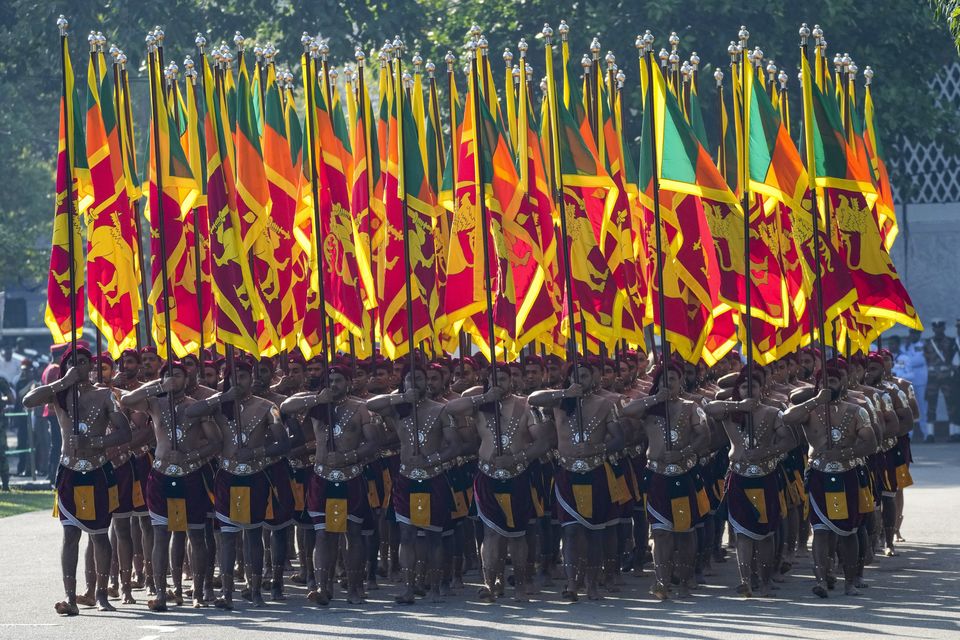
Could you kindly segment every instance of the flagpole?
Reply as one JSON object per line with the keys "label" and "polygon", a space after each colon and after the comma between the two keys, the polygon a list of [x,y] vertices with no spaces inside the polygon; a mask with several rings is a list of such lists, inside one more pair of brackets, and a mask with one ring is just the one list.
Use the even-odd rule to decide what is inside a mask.
{"label": "flagpole", "polygon": [[[541,33],[545,42],[545,63],[548,80],[547,95],[550,118],[551,147],[555,189],[554,198],[558,209],[562,238],[561,246],[564,263],[564,275],[567,303],[568,325],[568,356],[572,364],[574,383],[580,384],[579,366],[575,332],[573,293],[566,211],[564,204],[564,192],[562,170],[558,149],[559,141],[558,109],[555,83],[553,77],[553,64],[552,51],[553,29],[545,23]],[[581,397],[576,397],[577,424],[579,441],[583,442],[584,430]],[[561,23],[560,29],[565,38],[565,23]],[[586,343],[583,348],[586,352]]]}
{"label": "flagpole", "polygon": [[[355,58],[357,65],[357,105],[357,119],[363,125],[364,135],[365,156],[367,164],[365,175],[368,209],[367,218],[367,238],[368,250],[367,255],[370,261],[370,270],[373,275],[373,231],[371,222],[373,213],[371,204],[374,199],[372,179],[372,148],[369,129],[370,123],[367,118],[367,90],[365,85],[364,68],[365,55],[361,48],[357,47],[355,51]],[[371,360],[375,361],[377,357],[377,351],[375,331],[375,314],[371,309],[370,316],[370,332]]]}
{"label": "flagpole", "polygon": [[[94,68],[96,78],[95,87],[88,87],[88,91],[96,90],[99,95],[100,85],[100,80],[99,51],[100,41],[95,32],[91,31],[88,37],[90,63]],[[98,360],[103,351],[103,336],[98,325],[94,322],[96,345],[96,353]],[[98,364],[96,373],[98,385],[103,383],[103,378],[102,367]]]}
{"label": "flagpole", "polygon": [[[70,364],[72,368],[77,366],[77,347],[76,320],[77,302],[75,257],[77,249],[75,245],[74,230],[76,214],[75,209],[74,194],[73,159],[71,153],[71,141],[72,97],[68,94],[67,66],[68,46],[67,37],[68,21],[61,13],[56,21],[60,37],[64,131],[64,149],[68,174],[66,200],[67,204],[69,275],[70,289],[69,294],[71,319],[70,326],[71,359]],[[71,385],[71,395],[73,434],[79,436],[79,390],[77,385]],[[62,377],[66,372],[59,372]]]}
{"label": "flagpole", "polygon": [[[194,207],[194,253],[196,290],[199,324],[199,340],[197,353],[201,368],[203,363],[204,335],[204,323],[205,315],[204,311],[202,271],[202,257],[200,231],[201,222],[198,213],[198,209]],[[205,92],[205,79],[202,74],[205,67],[205,50],[206,40],[199,32],[194,40],[198,49],[200,64],[199,85],[201,92]],[[194,86],[195,103],[198,99],[196,91],[198,74],[191,59],[187,57],[184,61],[185,71],[189,82]],[[197,108],[198,118],[198,130],[192,134],[199,136],[203,123],[199,122],[199,112]],[[206,192],[206,185],[201,185],[201,192]],[[200,163],[206,162],[206,158],[199,158]],[[200,177],[202,181],[202,171]]]}
{"label": "flagpole", "polygon": [[[492,386],[498,385],[495,326],[491,276],[490,278],[491,254],[489,244],[490,222],[485,200],[485,187],[483,167],[483,143],[480,108],[481,107],[479,85],[480,78],[483,71],[483,57],[486,47],[482,45],[487,41],[481,36],[478,47],[468,49],[474,74],[472,92],[473,123],[475,136],[475,147],[474,160],[477,174],[476,195],[480,212],[481,224],[482,247],[484,262],[484,276],[486,311],[486,317],[488,328],[488,348]],[[494,422],[494,433],[497,455],[502,455],[503,451],[502,444],[500,406],[493,410]]]}
{"label": "flagpole", "polygon": [[[813,220],[814,270],[814,282],[816,297],[816,305],[811,309],[811,313],[817,313],[811,328],[816,327],[818,331],[821,347],[820,352],[821,368],[823,379],[823,386],[826,387],[825,319],[824,315],[823,298],[820,238],[820,216],[818,200],[815,191],[815,180],[813,174],[815,167],[808,161],[807,169],[811,176],[810,182],[814,190],[812,194],[813,209],[812,216]],[[799,30],[800,40],[800,51],[802,59],[806,60],[808,52],[808,39],[811,35],[811,31],[804,22]],[[804,131],[808,160],[812,155],[812,133],[807,125],[807,100],[804,99]],[[826,420],[829,425],[831,417],[829,411],[825,409]],[[813,78],[803,78],[801,73],[802,83]],[[822,34],[821,30],[815,37],[819,39]],[[819,27],[815,26],[815,31],[819,31]],[[815,388],[820,384],[815,382]]]}
{"label": "flagpole", "polygon": [[[744,259],[743,265],[744,273],[744,302],[745,312],[741,319],[740,324],[744,332],[744,347],[748,382],[746,399],[751,399],[753,395],[753,379],[754,367],[752,325],[752,276],[750,262],[751,251],[750,242],[750,218],[751,206],[749,158],[749,150],[750,138],[748,113],[751,107],[750,98],[753,90],[752,81],[748,84],[747,67],[753,63],[747,49],[747,43],[751,33],[742,25],[738,34],[740,42],[739,55],[739,68],[742,102],[740,113],[742,138],[741,147],[741,162],[742,172],[739,178],[742,192]],[[748,440],[747,445],[750,450],[755,447],[755,437],[753,412],[749,410],[746,414]]]}
{"label": "flagpole", "polygon": [[330,358],[327,340],[327,325],[323,271],[323,246],[321,237],[321,224],[317,162],[316,153],[317,147],[314,97],[315,67],[319,46],[317,42],[306,33],[300,38],[304,49],[303,61],[306,67],[305,78],[306,114],[309,142],[309,167],[311,179],[311,192],[314,217],[314,246],[317,257],[317,268],[321,348],[325,364]]}
{"label": "flagpole", "polygon": [[[661,368],[660,389],[667,388],[667,363],[670,358],[670,348],[666,330],[666,313],[663,284],[664,280],[661,215],[659,197],[659,173],[656,134],[656,119],[655,115],[653,67],[656,63],[652,47],[655,40],[651,32],[647,31],[643,37],[636,40],[642,45],[641,54],[646,57],[647,98],[650,102],[650,129],[642,133],[650,135],[651,163],[653,187],[653,202],[655,234],[658,311],[660,318],[660,331],[661,347],[660,352]],[[664,403],[664,417],[668,432],[670,431],[669,400]],[[671,450],[674,445],[670,436],[665,441],[666,450]]]}
{"label": "flagpole", "polygon": [[[450,119],[449,119],[451,146],[451,185],[455,195],[457,187],[457,155],[459,151],[457,148],[456,131],[457,126],[456,111],[457,106],[455,101],[456,89],[456,84],[454,72],[454,65],[457,57],[449,50],[443,58],[447,66],[448,95]],[[467,355],[467,347],[465,333],[461,328],[458,333],[458,344],[460,356],[458,365],[462,379],[464,370],[463,358]]]}
{"label": "flagpole", "polygon": [[[397,98],[398,159],[401,179],[397,181],[403,205],[402,228],[404,243],[405,284],[408,350],[410,375],[415,387],[416,359],[411,275],[412,265],[409,247],[410,235],[407,195],[405,180],[405,154],[403,116],[403,106],[405,94],[402,84],[402,56],[404,45],[398,35],[392,42],[390,51],[393,55],[394,73],[393,80]],[[412,402],[411,412],[413,421],[415,453],[419,455],[420,449],[417,401]]]}
{"label": "flagpole", "polygon": [[[142,240],[142,233],[140,209],[140,199],[132,202],[136,234],[137,251],[140,270],[140,282],[141,302],[144,315],[144,343],[148,345],[152,343],[150,307],[148,301],[148,296],[145,258]],[[122,97],[124,106],[123,115],[129,140],[129,150],[136,172],[136,165],[135,142],[132,138],[132,118],[130,106],[130,98],[128,88],[128,73],[126,68],[127,56],[121,51],[117,59],[120,66],[120,79],[123,86],[118,86],[117,91],[122,91]],[[123,140],[122,128],[121,130],[121,145]],[[137,336],[139,341],[139,330]]]}
{"label": "flagpole", "polygon": [[[333,115],[333,107],[331,81],[331,77],[328,60],[329,50],[328,39],[324,39],[318,36],[316,40],[318,44],[318,51],[320,59],[320,73],[322,74],[324,95],[328,116],[332,123]],[[331,362],[337,347],[336,338],[336,321],[330,317],[326,326],[329,332],[328,345],[331,352],[330,356]],[[317,253],[319,257],[323,253]],[[316,66],[316,62],[314,62],[314,69]]]}
{"label": "flagpole", "polygon": [[[162,295],[164,311],[166,360],[169,374],[173,362],[172,347],[171,311],[169,303],[168,277],[165,222],[163,207],[163,193],[162,178],[164,165],[161,155],[159,117],[168,117],[165,107],[160,111],[156,84],[160,79],[155,77],[160,68],[156,65],[159,39],[153,33],[146,37],[147,44],[151,105],[153,112],[153,130],[155,162],[155,173],[157,197],[157,211],[151,211],[151,217],[157,221],[160,249],[160,256],[154,256],[155,260],[159,258],[161,265]],[[175,451],[178,447],[177,418],[173,392],[167,392],[172,426],[172,444]]]}
{"label": "flagpole", "polygon": [[[116,45],[111,45],[109,52],[113,60],[114,93],[112,97],[117,120],[117,130],[118,142],[121,153],[121,159],[125,173],[127,170],[127,151],[124,141],[123,126],[121,122],[122,114],[121,91],[121,75],[120,68],[126,62],[126,57]],[[134,334],[138,352],[142,345],[139,323],[138,321]],[[136,250],[139,258],[141,252],[139,232],[139,226],[137,226],[138,232],[136,240]],[[140,303],[145,307],[149,305],[144,297]],[[140,285],[144,282],[141,276]],[[126,197],[126,191],[123,196]]]}

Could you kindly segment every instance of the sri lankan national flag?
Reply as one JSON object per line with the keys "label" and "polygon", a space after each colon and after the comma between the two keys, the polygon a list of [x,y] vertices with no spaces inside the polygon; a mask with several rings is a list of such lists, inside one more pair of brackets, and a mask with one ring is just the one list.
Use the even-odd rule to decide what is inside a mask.
{"label": "sri lankan national flag", "polygon": [[234,169],[232,163],[232,141],[225,87],[225,76],[218,70],[215,78],[210,74],[209,67],[205,67],[205,108],[204,129],[206,155],[207,203],[210,237],[211,279],[214,298],[217,344],[230,345],[248,353],[258,353],[256,334],[260,311],[259,298],[254,289],[248,254],[243,245]]}
{"label": "sri lankan national flag", "polygon": [[[186,129],[181,139],[186,142],[184,148],[187,154],[190,167],[196,181],[199,194],[194,208],[189,216],[193,238],[189,253],[190,268],[196,273],[196,265],[199,260],[200,283],[199,310],[202,322],[203,347],[215,345],[215,308],[211,278],[210,235],[209,214],[206,195],[207,185],[206,161],[207,157],[204,125],[206,118],[206,98],[197,92],[197,85],[189,78],[186,83],[185,113],[186,117]],[[213,82],[205,56],[201,63],[206,68],[201,70],[203,80]]]}
{"label": "sri lankan national flag", "polygon": [[876,182],[878,197],[876,204],[876,210],[885,247],[889,252],[899,232],[889,175],[885,164],[884,153],[877,131],[874,105],[870,84],[865,88],[863,137],[866,145],[866,149]]}
{"label": "sri lankan national flag", "polygon": [[86,148],[92,186],[93,201],[85,212],[87,231],[87,290],[90,318],[106,338],[108,351],[116,359],[124,349],[136,346],[138,316],[141,304],[135,262],[136,228],[124,182],[123,163],[114,99],[113,73],[95,73],[95,63],[101,62],[92,55],[88,76],[88,90],[86,124]]}
{"label": "sri lankan national flag", "polygon": [[322,252],[318,263],[324,280],[323,287],[327,314],[341,328],[336,333],[337,345],[345,352],[348,348],[350,334],[364,343],[364,289],[368,286],[372,287],[372,277],[365,264],[357,258],[357,232],[351,212],[350,195],[353,158],[347,125],[338,101],[333,100],[334,92],[330,93],[332,105],[328,103],[325,93],[317,83],[314,98],[317,139],[312,142],[321,189],[320,234],[322,241]]}
{"label": "sri lankan national flag", "polygon": [[[714,320],[739,303],[743,283],[742,218],[736,198],[687,123],[675,96],[670,92],[659,69],[654,64],[649,66],[654,80],[646,92],[640,165],[640,199],[645,211],[645,228],[651,255],[647,277],[651,285],[654,321],[682,358],[692,362],[719,358],[735,344],[735,336],[718,336]],[[653,212],[654,198],[660,198],[662,256],[656,252],[657,229]],[[659,177],[659,193],[654,193],[652,158],[655,152]],[[663,260],[663,285],[656,281],[656,260]],[[658,298],[664,297],[665,318],[660,318]],[[651,145],[650,126],[655,126],[656,148]],[[708,337],[714,334],[712,348],[705,349]],[[738,256],[737,237],[741,242]],[[645,59],[643,66],[645,72],[648,64]],[[721,290],[726,295],[721,303]]]}
{"label": "sri lankan national flag", "polygon": [[897,322],[911,328],[922,328],[909,296],[900,280],[887,251],[873,209],[878,198],[869,167],[849,146],[840,115],[836,97],[828,79],[823,92],[812,80],[809,66],[805,58],[801,60],[803,77],[805,142],[808,161],[807,169],[813,183],[822,194],[818,193],[824,211],[829,210],[831,223],[830,236],[851,275],[857,291],[859,320],[868,324],[877,319]]}
{"label": "sri lankan national flag", "polygon": [[[394,62],[391,82],[380,90],[388,99],[381,103],[385,136],[383,190],[385,218],[384,231],[385,239],[378,262],[378,314],[382,336],[382,349],[387,358],[396,359],[409,352],[409,343],[434,342],[437,336],[430,310],[432,297],[436,295],[434,262],[435,250],[432,238],[433,218],[435,214],[435,197],[430,191],[422,162],[416,130],[409,104],[402,104],[405,98],[399,64]],[[409,271],[405,266],[404,223],[405,216],[409,231]],[[412,326],[407,320],[408,307],[406,297],[406,286],[410,287]]]}
{"label": "sri lankan national flag", "polygon": [[[615,259],[620,249],[618,233],[614,232],[610,221],[614,219],[620,191],[601,164],[588,119],[584,113],[579,88],[573,80],[569,65],[564,66],[565,77],[563,88],[565,98],[562,102],[556,99],[557,86],[553,79],[551,53],[548,47],[548,98],[556,104],[551,111],[557,115],[556,129],[555,167],[563,187],[562,200],[567,222],[567,243],[570,258],[571,290],[565,292],[574,302],[575,318],[563,317],[562,329],[568,336],[586,334],[596,349],[602,342],[611,352],[620,339],[625,338],[634,343],[641,343],[641,321],[634,313],[634,303],[627,289],[608,285],[616,280],[614,271],[618,264],[612,265],[607,258]],[[569,311],[569,305],[563,305],[563,311]],[[564,59],[568,55],[564,46]],[[621,210],[616,215],[627,214]]]}
{"label": "sri lankan national flag", "polygon": [[[517,189],[518,178],[505,133],[489,110],[487,100],[478,98],[480,77],[475,68],[470,75],[458,152],[457,186],[445,190],[446,207],[454,211],[450,234],[444,309],[445,318],[454,331],[462,329],[475,337],[482,352],[488,352],[491,338],[505,352],[512,352],[513,338],[516,334],[516,300],[505,234],[505,225],[516,218],[522,196]],[[486,290],[489,280],[496,336],[490,336]],[[487,227],[483,225],[480,207],[481,196],[486,209]],[[485,262],[484,249],[486,241],[489,260]]]}
{"label": "sri lankan national flag", "polygon": [[[45,314],[45,321],[54,342],[59,344],[71,341],[72,336],[81,337],[84,318],[82,299],[84,294],[83,277],[84,263],[79,213],[80,182],[75,172],[74,158],[83,157],[86,164],[85,144],[74,84],[74,74],[65,39],[63,43],[65,89],[61,94],[60,102],[56,178],[56,199]],[[69,248],[72,241],[74,252],[73,259],[74,279],[70,278],[71,261]],[[71,295],[75,293],[76,305],[71,307]],[[71,212],[73,217],[72,229],[70,223]]]}
{"label": "sri lankan national flag", "polygon": [[[178,358],[198,350],[200,322],[195,293],[195,272],[191,269],[192,233],[188,218],[198,195],[197,184],[181,145],[176,125],[160,98],[163,89],[157,56],[152,55],[148,64],[154,94],[157,98],[157,111],[151,113],[149,179],[147,215],[150,222],[152,287],[149,300],[154,306],[152,333],[160,356],[166,359],[169,347]],[[171,326],[170,345],[166,342],[166,321],[169,316]],[[161,229],[164,237],[163,248],[161,244]],[[163,280],[165,262],[166,281]]]}
{"label": "sri lankan national flag", "polygon": [[261,352],[267,355],[293,350],[297,345],[297,339],[302,322],[304,297],[297,297],[298,292],[304,294],[304,286],[308,281],[307,255],[298,249],[295,231],[295,221],[298,204],[300,169],[300,140],[291,145],[288,128],[294,126],[299,139],[299,126],[293,104],[287,104],[287,112],[292,111],[292,119],[286,116],[274,65],[269,64],[266,71],[264,103],[263,148],[264,164],[271,204],[269,223],[263,235],[254,244],[253,256],[256,273],[256,284],[260,289],[265,311],[275,329],[277,341],[268,345],[261,343]]}

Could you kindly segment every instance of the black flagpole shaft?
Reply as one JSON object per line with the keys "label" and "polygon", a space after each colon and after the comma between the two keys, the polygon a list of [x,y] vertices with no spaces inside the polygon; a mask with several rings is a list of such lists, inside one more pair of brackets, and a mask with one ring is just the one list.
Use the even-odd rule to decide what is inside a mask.
{"label": "black flagpole shaft", "polygon": [[[748,89],[752,92],[752,86],[747,88],[747,65],[752,63],[747,60],[745,45],[741,54],[740,69],[741,95],[744,101],[740,109],[742,137],[741,162],[744,171],[740,177],[742,193],[744,253],[744,298],[745,312],[741,318],[741,323],[744,333],[744,342],[748,383],[747,398],[752,398],[753,373],[754,369],[752,331],[752,302],[750,260],[750,216],[751,196],[749,188],[748,146],[750,139],[750,132],[746,130],[747,118],[747,111],[751,106],[746,100]],[[748,447],[753,449],[755,442],[753,411],[746,412]]]}
{"label": "black flagpole shaft", "polygon": [[[67,65],[67,37],[65,27],[62,27],[60,36],[64,127],[65,131],[64,140],[64,148],[67,159],[67,168],[68,174],[66,200],[67,204],[68,228],[68,246],[70,291],[69,295],[71,319],[70,326],[71,354],[71,367],[75,367],[77,363],[77,352],[76,322],[77,302],[75,258],[77,248],[74,241],[74,228],[76,215],[73,196],[73,160],[70,149],[72,132],[70,126],[72,114],[70,100],[75,97],[68,94],[68,86],[66,73]],[[79,388],[75,383],[71,388],[71,398],[74,435],[79,435]],[[60,372],[62,376],[67,372]]]}
{"label": "black flagpole shaft", "polygon": [[[562,171],[562,165],[559,159],[559,131],[556,82],[548,87],[548,106],[550,114],[551,143],[555,178],[555,198],[559,215],[562,238],[561,246],[564,263],[564,275],[567,303],[568,325],[568,350],[573,369],[574,382],[580,384],[578,356],[576,342],[574,318],[573,288],[571,271],[569,239],[564,199],[564,191]],[[579,396],[576,400],[577,428],[580,443],[584,438],[584,431],[582,411],[582,400]],[[552,40],[546,39],[546,61],[549,77],[553,79],[552,64]],[[587,348],[584,342],[584,352]]]}
{"label": "black flagpole shaft", "polygon": [[[475,65],[475,79],[472,98],[474,115],[475,141],[475,160],[477,171],[477,201],[480,210],[485,292],[486,314],[488,329],[488,348],[491,374],[494,386],[499,382],[497,372],[498,366],[495,348],[495,328],[492,289],[492,283],[490,275],[491,255],[489,244],[490,221],[485,202],[485,187],[483,171],[483,145],[480,109],[480,100],[479,81],[483,66],[482,54],[478,54]],[[495,407],[493,413],[497,455],[503,454],[501,430],[500,407]]]}
{"label": "black flagpole shaft", "polygon": [[[172,374],[170,367],[173,361],[172,350],[172,335],[169,298],[165,221],[163,209],[163,197],[162,176],[164,163],[161,157],[161,148],[159,136],[159,117],[168,117],[164,106],[161,113],[161,106],[157,98],[156,83],[160,81],[155,75],[162,70],[154,64],[154,53],[148,50],[148,58],[151,99],[153,111],[153,128],[157,201],[157,210],[151,212],[151,216],[156,216],[161,255],[153,257],[160,260],[162,273],[162,293],[164,312],[166,357],[168,373]],[[173,393],[168,391],[169,406],[172,426],[172,443],[175,451],[178,447],[176,408]]]}
{"label": "black flagpole shaft", "polygon": [[[394,81],[397,100],[398,156],[403,180],[399,181],[403,206],[402,228],[404,241],[405,282],[408,350],[410,377],[414,384],[415,392],[416,370],[416,361],[411,273],[412,267],[409,248],[410,236],[409,220],[407,199],[404,145],[403,110],[404,93],[402,85],[401,58],[401,51],[395,48],[395,60]],[[415,452],[420,454],[419,427],[417,409],[417,400],[413,402],[411,414],[413,421]]]}
{"label": "black flagpole shaft", "polygon": [[[100,328],[94,323],[96,345],[97,367],[96,373],[98,383],[103,384],[103,375],[102,368],[99,361],[100,356],[103,352],[103,337]],[[94,89],[99,93],[100,85],[100,68],[99,61],[95,45],[90,52],[90,60],[94,67],[96,79],[96,85]]]}
{"label": "black flagpole shaft", "polygon": [[[655,116],[653,67],[656,63],[651,47],[646,51],[647,66],[646,70],[647,78],[647,98],[650,102],[650,126],[649,131],[643,133],[650,135],[650,141],[653,188],[653,201],[656,253],[656,273],[658,293],[658,310],[660,318],[660,332],[661,346],[660,350],[661,368],[661,376],[660,381],[661,389],[666,388],[667,382],[667,363],[670,357],[670,348],[666,333],[666,316],[663,286],[664,280],[661,217],[659,198],[659,183]],[[672,450],[672,441],[670,434],[669,399],[664,404],[664,416],[667,432],[665,439],[666,450]]]}
{"label": "black flagpole shaft", "polygon": [[[203,360],[204,336],[204,307],[202,287],[202,258],[200,234],[201,221],[198,208],[194,207],[193,211],[194,229],[194,240],[195,282],[199,324],[199,340],[197,350],[197,356],[199,364],[202,368]],[[200,90],[204,91],[203,81],[204,55],[201,49],[200,56]],[[194,83],[194,106],[196,110],[197,95],[196,90],[197,84],[194,77],[186,80]],[[198,122],[198,130],[192,133],[199,136],[199,129],[203,124]],[[200,163],[206,160],[201,158]]]}

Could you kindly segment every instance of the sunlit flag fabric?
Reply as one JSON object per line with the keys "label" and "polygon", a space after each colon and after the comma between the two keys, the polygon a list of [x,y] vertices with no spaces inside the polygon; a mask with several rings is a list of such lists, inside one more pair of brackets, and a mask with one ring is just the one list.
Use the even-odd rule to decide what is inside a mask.
{"label": "sunlit flag fabric", "polygon": [[87,293],[91,320],[104,336],[108,350],[115,359],[125,349],[135,347],[140,300],[135,259],[136,228],[124,182],[123,163],[114,103],[113,73],[95,74],[92,57],[89,73],[86,124],[86,148],[94,199],[85,212],[87,232]]}
{"label": "sunlit flag fabric", "polygon": [[[198,350],[200,321],[195,294],[195,275],[189,255],[193,245],[191,224],[188,219],[199,192],[186,156],[181,147],[176,126],[162,100],[163,92],[155,55],[150,71],[151,80],[154,84],[158,110],[151,113],[150,139],[149,180],[147,215],[150,222],[152,287],[150,293],[150,301],[154,307],[152,333],[161,359],[169,356],[165,327],[168,313],[171,327],[170,348],[177,358]],[[161,247],[161,227],[163,234],[164,253]],[[164,262],[166,267],[166,282],[164,282]]]}
{"label": "sunlit flag fabric", "polygon": [[[65,343],[71,341],[71,332],[79,338],[82,334],[84,306],[81,302],[84,298],[83,273],[84,262],[79,213],[80,182],[72,166],[74,158],[81,157],[86,164],[86,151],[83,131],[79,126],[81,120],[74,85],[74,77],[68,49],[66,50],[64,71],[66,90],[62,91],[60,100],[56,176],[56,201],[47,290],[47,304],[45,312],[45,321],[55,343]],[[71,234],[74,251],[73,264],[75,276],[73,286],[77,302],[75,307],[71,308],[70,251]],[[68,199],[72,200],[73,216],[73,229],[69,223],[69,208],[71,204]]]}

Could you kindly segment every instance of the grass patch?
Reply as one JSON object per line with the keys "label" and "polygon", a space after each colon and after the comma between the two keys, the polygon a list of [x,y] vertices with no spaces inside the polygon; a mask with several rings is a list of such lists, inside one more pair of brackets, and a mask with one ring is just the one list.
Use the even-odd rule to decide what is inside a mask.
{"label": "grass patch", "polygon": [[0,518],[3,518],[24,513],[41,510],[52,511],[54,495],[52,491],[22,491],[14,490],[10,492],[0,492]]}

